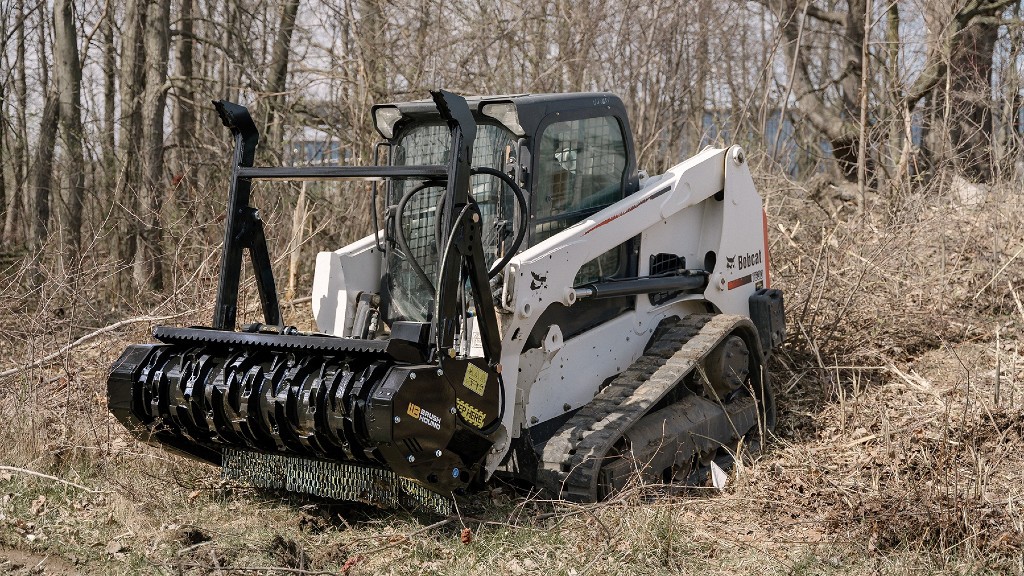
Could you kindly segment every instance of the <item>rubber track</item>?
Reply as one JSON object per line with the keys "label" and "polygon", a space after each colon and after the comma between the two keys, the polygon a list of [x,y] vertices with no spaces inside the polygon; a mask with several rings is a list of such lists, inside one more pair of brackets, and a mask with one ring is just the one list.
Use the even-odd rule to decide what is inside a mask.
{"label": "rubber track", "polygon": [[663,332],[634,363],[597,394],[594,400],[571,417],[544,446],[538,477],[540,486],[553,496],[579,502],[596,501],[600,468],[607,453],[624,433],[685,377],[720,342],[733,331],[742,317],[724,315],[699,314],[688,316],[672,325],[672,320],[663,321],[658,330]]}

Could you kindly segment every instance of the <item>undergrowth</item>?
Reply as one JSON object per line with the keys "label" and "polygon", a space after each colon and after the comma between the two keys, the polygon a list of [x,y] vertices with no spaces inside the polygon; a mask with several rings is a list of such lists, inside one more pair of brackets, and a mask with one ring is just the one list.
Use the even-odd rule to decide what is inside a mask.
{"label": "undergrowth", "polygon": [[[869,207],[829,200],[783,178],[762,176],[758,184],[768,201],[773,285],[785,291],[789,338],[771,365],[780,414],[775,436],[762,454],[736,469],[725,490],[674,491],[637,485],[607,502],[583,506],[542,501],[529,493],[496,483],[460,502],[460,515],[445,519],[258,491],[220,481],[216,470],[135,441],[109,416],[105,404],[105,372],[126,344],[147,341],[152,324],[205,324],[211,316],[216,240],[212,232],[204,245],[181,241],[174,290],[162,295],[140,294],[114,302],[104,295],[114,266],[102,263],[71,272],[56,261],[10,263],[0,282],[0,372],[8,371],[0,383],[0,469],[0,568],[26,573],[42,559],[47,573],[271,574],[276,566],[296,573],[643,574],[711,573],[814,574],[1024,573],[1024,458],[1018,449],[1024,437],[1024,359],[1019,352],[1024,326],[1024,198],[1010,186],[993,187],[985,201],[965,207],[938,185],[919,185],[897,198],[869,197]],[[307,243],[297,284],[308,285],[312,251],[329,247]],[[242,306],[254,319],[259,302],[250,284]],[[298,303],[285,310],[290,318],[309,317],[308,304]],[[105,332],[99,329],[127,318],[135,320]],[[30,289],[29,274],[46,279]]]}

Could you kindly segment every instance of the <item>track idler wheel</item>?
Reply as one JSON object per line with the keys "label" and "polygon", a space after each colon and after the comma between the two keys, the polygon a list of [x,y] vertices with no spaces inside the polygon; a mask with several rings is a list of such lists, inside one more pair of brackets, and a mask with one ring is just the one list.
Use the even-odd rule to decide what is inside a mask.
{"label": "track idler wheel", "polygon": [[743,338],[737,335],[731,335],[710,352],[704,363],[705,387],[705,395],[711,399],[719,399],[725,401],[742,388],[747,387],[750,374],[750,352]]}

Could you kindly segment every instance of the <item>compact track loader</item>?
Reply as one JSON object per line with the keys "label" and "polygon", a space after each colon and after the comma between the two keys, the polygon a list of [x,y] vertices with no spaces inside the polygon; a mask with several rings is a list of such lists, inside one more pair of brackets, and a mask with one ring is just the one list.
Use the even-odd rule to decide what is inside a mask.
{"label": "compact track loader", "polygon": [[[108,380],[109,408],[138,437],[222,466],[223,475],[259,486],[394,506],[416,503],[446,512],[453,494],[496,473],[531,483],[553,497],[592,502],[626,486],[632,477],[687,482],[711,462],[771,429],[776,415],[765,360],[784,338],[783,294],[769,286],[767,223],[741,148],[707,149],[656,177],[639,172],[624,106],[617,97],[606,93],[497,96],[466,99],[440,90],[430,100],[374,106],[381,166],[253,167],[259,134],[246,108],[222,100],[214,105],[236,140],[217,297],[212,327],[155,327],[155,343],[130,346],[113,365]],[[249,201],[254,180],[365,179],[374,181],[373,234],[336,251],[318,254],[311,303],[318,331],[309,334],[283,324],[260,213]],[[248,249],[265,321],[235,329],[243,251]]]}

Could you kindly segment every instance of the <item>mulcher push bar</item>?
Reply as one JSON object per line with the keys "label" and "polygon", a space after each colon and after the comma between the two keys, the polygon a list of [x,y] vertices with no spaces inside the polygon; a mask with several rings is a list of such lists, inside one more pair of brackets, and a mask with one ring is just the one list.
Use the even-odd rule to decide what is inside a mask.
{"label": "mulcher push bar", "polygon": [[310,180],[351,180],[374,181],[409,179],[425,179],[442,180],[447,178],[447,168],[442,165],[428,165],[424,166],[385,166],[303,167],[299,168],[285,167],[240,167],[237,172],[237,177],[253,180],[287,180],[291,181]]}
{"label": "mulcher push bar", "polygon": [[[279,303],[263,226],[259,211],[250,205],[252,180],[346,180],[427,179],[446,182],[447,206],[452,207],[443,215],[443,236],[451,239],[451,247],[459,256],[443,260],[438,281],[437,312],[433,335],[440,348],[450,347],[457,322],[457,291],[446,285],[460,283],[460,271],[466,270],[473,295],[476,300],[483,347],[489,366],[497,363],[500,353],[500,341],[488,283],[480,237],[480,220],[478,208],[469,198],[472,150],[476,130],[475,121],[464,99],[450,92],[438,91],[432,93],[435,104],[451,130],[452,151],[447,165],[343,167],[254,167],[255,151],[259,143],[259,133],[248,110],[243,106],[222,100],[213,102],[223,123],[235,137],[235,149],[213,328],[230,331],[235,329],[243,250],[248,248],[266,325],[282,325]],[[465,208],[470,218],[455,217]]]}
{"label": "mulcher push bar", "polygon": [[252,180],[369,180],[447,177],[447,168],[441,165],[423,166],[319,167],[254,167],[255,151],[259,143],[259,133],[246,107],[225,101],[215,101],[214,105],[224,125],[230,129],[235,139],[235,150],[229,194],[225,233],[213,327],[222,330],[233,330],[236,322],[238,293],[243,249],[249,249],[266,324],[279,326],[281,322],[280,309],[262,222],[258,210],[250,206]]}

